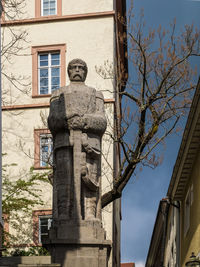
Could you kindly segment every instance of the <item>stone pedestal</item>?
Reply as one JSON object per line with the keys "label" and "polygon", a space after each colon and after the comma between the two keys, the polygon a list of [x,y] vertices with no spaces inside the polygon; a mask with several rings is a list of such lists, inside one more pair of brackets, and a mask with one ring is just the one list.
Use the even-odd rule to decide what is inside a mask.
{"label": "stone pedestal", "polygon": [[[61,265],[59,264],[18,264],[17,267],[61,267]],[[3,266],[6,267],[8,266]]]}
{"label": "stone pedestal", "polygon": [[51,257],[49,256],[18,256],[14,257],[0,257],[0,266],[5,267],[61,267],[61,265],[59,264],[53,263],[55,264],[51,264]]}
{"label": "stone pedestal", "polygon": [[107,267],[111,246],[111,242],[105,239],[105,232],[101,225],[100,221],[82,221],[75,225],[71,222],[61,222],[58,226],[51,229],[49,234],[49,238],[46,242],[45,246],[50,250],[52,258],[52,263],[60,263],[64,267]]}

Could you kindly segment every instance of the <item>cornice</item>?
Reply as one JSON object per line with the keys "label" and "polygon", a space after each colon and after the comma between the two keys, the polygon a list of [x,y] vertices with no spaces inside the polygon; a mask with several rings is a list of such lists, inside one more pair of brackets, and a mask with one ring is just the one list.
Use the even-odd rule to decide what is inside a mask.
{"label": "cornice", "polygon": [[1,21],[1,26],[3,27],[10,26],[14,26],[30,24],[35,24],[46,23],[63,21],[72,20],[90,19],[97,18],[108,17],[112,16],[115,17],[115,11],[113,10],[109,11],[99,12],[90,13],[78,14],[67,15],[57,16],[50,16],[35,18],[18,20],[6,21]]}
{"label": "cornice", "polygon": [[40,104],[36,103],[38,104],[32,104],[16,105],[12,105],[2,106],[2,111],[9,111],[13,110],[26,109],[41,108],[47,108],[49,107],[49,103],[38,103]]}

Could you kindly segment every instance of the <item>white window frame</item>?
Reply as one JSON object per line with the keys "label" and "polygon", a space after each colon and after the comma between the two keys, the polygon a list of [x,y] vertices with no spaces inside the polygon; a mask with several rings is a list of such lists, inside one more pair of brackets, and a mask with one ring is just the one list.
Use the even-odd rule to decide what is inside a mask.
{"label": "white window frame", "polygon": [[[38,219],[39,219],[39,225],[38,229],[39,229],[38,235],[39,243],[42,243],[41,226],[41,219],[48,219],[48,226],[47,224],[48,230],[49,230],[51,226],[52,222],[52,215],[40,215]],[[47,234],[46,235],[47,237]]]}
{"label": "white window frame", "polygon": [[43,12],[43,4],[44,6],[43,1],[45,0],[41,0],[41,16],[53,16],[57,15],[57,0],[55,0],[55,14],[54,14],[50,15],[52,14],[44,15]]}
{"label": "white window frame", "polygon": [[[38,54],[38,91],[39,95],[44,95],[40,93],[40,69],[48,69],[48,90],[47,94],[51,94],[52,92],[51,88],[52,68],[59,68],[59,80],[60,82],[58,87],[60,87],[61,81],[61,55],[60,51],[50,51],[39,53]],[[40,66],[40,55],[48,55],[48,66]],[[51,55],[56,54],[58,54],[59,52],[59,65],[51,65]]]}
{"label": "white window frame", "polygon": [[40,167],[46,167],[50,166],[48,162],[47,162],[46,166],[43,165],[42,162],[43,164],[42,155],[42,143],[41,141],[43,137],[48,138],[48,153],[49,151],[48,155],[48,159],[50,159],[52,156],[53,150],[53,146],[52,148],[53,144],[52,135],[50,134],[40,134],[39,141],[40,139]]}

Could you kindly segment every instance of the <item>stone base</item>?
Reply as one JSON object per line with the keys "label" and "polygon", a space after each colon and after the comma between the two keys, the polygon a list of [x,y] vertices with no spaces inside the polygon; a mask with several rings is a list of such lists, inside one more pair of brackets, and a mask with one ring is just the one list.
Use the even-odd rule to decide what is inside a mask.
{"label": "stone base", "polygon": [[106,238],[106,233],[102,226],[100,220],[95,220],[97,221],[81,221],[77,223],[76,223],[69,221],[62,221],[58,223],[54,223],[56,224],[50,229],[49,234],[49,240],[51,240],[51,243],[56,241],[57,244],[59,239],[62,243],[62,240],[68,240],[68,242],[73,243],[78,241],[81,242],[81,241],[85,242],[95,240],[105,240]]}
{"label": "stone base", "polygon": [[51,257],[49,256],[18,256],[14,257],[0,257],[0,266],[5,267],[25,267],[47,267],[45,266],[54,267],[59,267],[62,265],[58,264],[51,264]]}
{"label": "stone base", "polygon": [[60,263],[62,267],[108,267],[109,248],[108,246],[102,245],[97,245],[99,244],[94,245],[78,244],[80,245],[74,244],[69,245],[63,244],[64,245],[59,244],[55,244],[51,249],[52,257],[52,262],[58,262]]}
{"label": "stone base", "polygon": [[77,224],[70,222],[64,221],[56,225],[56,223],[50,231],[49,238],[45,242],[45,247],[50,251],[52,258],[52,263],[60,263],[62,267],[107,267],[110,253],[111,246],[111,242],[106,240],[105,236],[105,232],[101,225],[100,221],[82,221]]}
{"label": "stone base", "polygon": [[61,267],[61,265],[59,264],[38,264],[36,265],[32,264],[26,265],[24,264],[20,264],[16,267]]}

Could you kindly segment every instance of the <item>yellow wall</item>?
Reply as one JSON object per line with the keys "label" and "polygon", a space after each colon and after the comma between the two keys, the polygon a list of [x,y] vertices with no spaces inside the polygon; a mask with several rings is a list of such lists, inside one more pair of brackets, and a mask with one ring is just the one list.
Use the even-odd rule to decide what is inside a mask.
{"label": "yellow wall", "polygon": [[181,210],[181,219],[182,217],[181,224],[181,267],[185,267],[185,262],[187,262],[188,261],[190,257],[192,252],[194,252],[196,256],[200,251],[200,151],[199,151],[193,167],[193,169],[189,183],[188,183],[185,191],[185,195],[186,195],[188,190],[192,185],[193,183],[193,200],[190,211],[190,224],[188,232],[185,235],[184,230],[184,205],[182,205]]}

